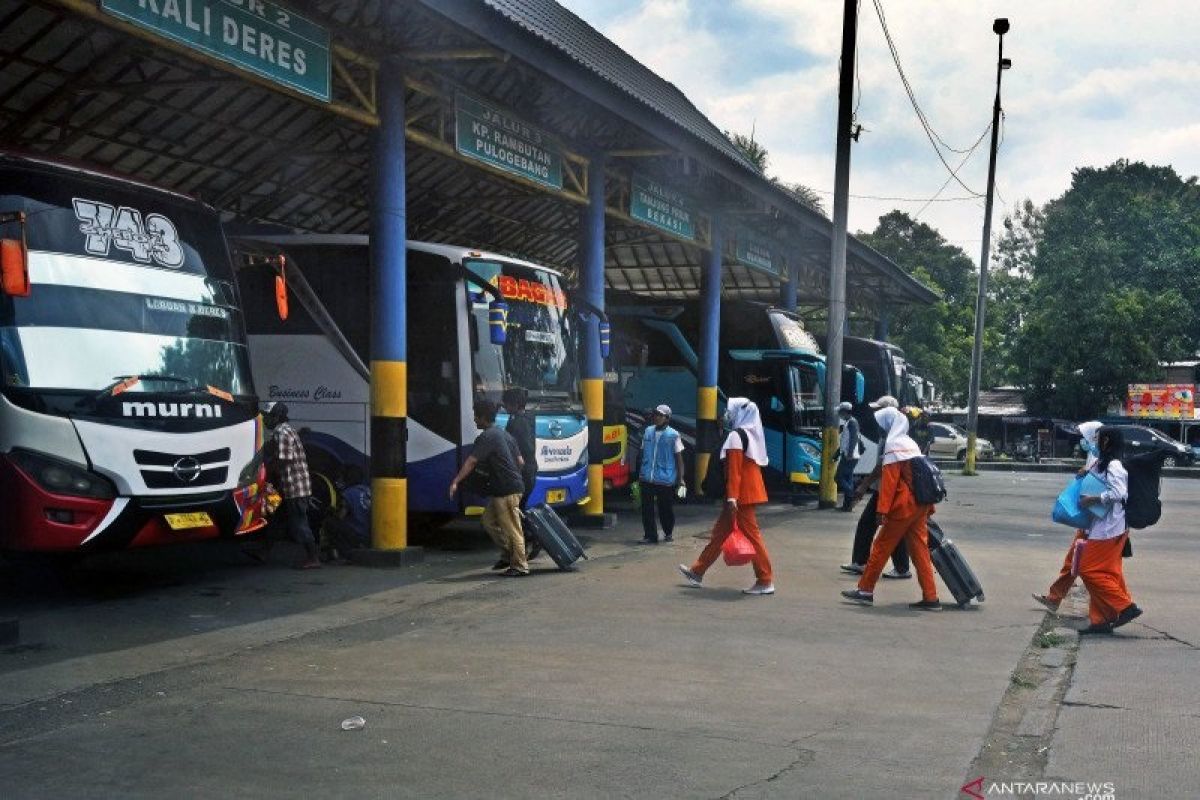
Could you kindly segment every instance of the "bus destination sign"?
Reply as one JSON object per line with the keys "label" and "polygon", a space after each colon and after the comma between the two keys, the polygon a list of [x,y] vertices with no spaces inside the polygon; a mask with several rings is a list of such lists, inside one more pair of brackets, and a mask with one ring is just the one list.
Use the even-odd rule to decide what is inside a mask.
{"label": "bus destination sign", "polygon": [[645,176],[634,174],[631,180],[630,207],[630,216],[635,219],[644,222],[682,238],[692,241],[696,240],[695,211],[690,200],[683,195]]}
{"label": "bus destination sign", "polygon": [[331,101],[331,82],[330,37],[327,29],[266,0],[101,0],[100,7],[106,13],[239,68],[325,102]]}
{"label": "bus destination sign", "polygon": [[459,92],[455,102],[456,149],[459,154],[557,190],[563,188],[562,154],[548,133],[523,121],[511,113]]}

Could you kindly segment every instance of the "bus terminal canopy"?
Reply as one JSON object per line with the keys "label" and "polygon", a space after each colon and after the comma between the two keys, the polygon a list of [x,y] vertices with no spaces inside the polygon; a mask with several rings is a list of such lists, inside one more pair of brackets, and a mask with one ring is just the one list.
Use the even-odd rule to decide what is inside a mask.
{"label": "bus terminal canopy", "polygon": [[[775,299],[781,282],[796,274],[799,304],[821,309],[826,301],[831,222],[759,174],[684,94],[551,0],[318,0],[281,4],[252,0],[0,0],[0,146],[67,158],[197,196],[240,224],[325,233],[364,233],[370,228],[372,133],[379,122],[380,81],[403,80],[406,88],[407,237],[505,251],[574,273],[580,262],[581,213],[588,202],[588,163],[601,159],[604,166],[606,283],[613,288],[663,296],[694,296],[715,221],[721,230],[724,294]],[[853,311],[873,317],[884,304],[931,303],[938,296],[888,259],[851,238],[848,259],[848,296]]]}

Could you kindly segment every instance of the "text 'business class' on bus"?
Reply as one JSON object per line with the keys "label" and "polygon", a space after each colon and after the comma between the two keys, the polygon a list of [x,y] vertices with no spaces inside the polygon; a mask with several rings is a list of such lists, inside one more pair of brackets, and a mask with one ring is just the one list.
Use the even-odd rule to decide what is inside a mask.
{"label": "text 'business class' on bus", "polygon": [[[564,506],[587,501],[588,424],[582,408],[578,348],[581,325],[558,272],[530,262],[457,246],[411,242],[407,246],[408,506],[413,513],[448,515],[479,508],[483,499],[469,496],[448,497],[446,490],[478,435],[471,410],[476,399],[500,400],[505,389],[524,388],[536,420],[537,479],[529,502]],[[313,470],[343,484],[367,479],[370,442],[370,299],[369,238],[361,235],[286,235],[237,238],[239,284],[247,306],[247,327],[255,377],[264,400],[287,402],[293,424],[301,431]],[[300,301],[283,321],[276,312],[273,283],[281,262],[285,266],[288,293]],[[489,318],[501,302],[505,308],[505,333],[498,342]]]}

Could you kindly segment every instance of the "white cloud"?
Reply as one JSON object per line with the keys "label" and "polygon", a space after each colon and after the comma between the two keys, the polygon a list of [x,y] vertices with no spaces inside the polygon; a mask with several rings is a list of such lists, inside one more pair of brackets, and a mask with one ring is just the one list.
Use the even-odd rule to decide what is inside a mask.
{"label": "white cloud", "polygon": [[[1121,157],[1174,166],[1185,178],[1200,172],[1200,126],[1195,123],[1200,97],[1200,61],[1192,39],[1200,24],[1200,4],[1187,0],[1132,4],[1121,0],[1054,2],[1023,0],[947,3],[942,0],[884,0],[889,27],[921,106],[942,138],[958,148],[970,145],[989,122],[995,77],[996,37],[990,29],[993,17],[1008,16],[1013,27],[1005,39],[1005,53],[1014,63],[1003,79],[1004,137],[998,168],[997,212],[1027,196],[1040,204],[1064,193],[1077,166],[1103,166]],[[759,54],[757,44],[721,29],[701,29],[696,20],[723,0],[646,0],[596,27],[679,88],[720,128],[748,132],[753,123],[757,137],[770,151],[772,172],[822,191],[832,189],[837,72],[841,33],[841,4],[767,0],[738,0],[721,8],[756,19],[812,59],[781,74]],[[930,197],[948,177],[918,125],[895,70],[871,2],[861,4],[859,44],[860,120],[868,129],[854,149],[851,191],[862,195]],[[921,217],[977,259],[982,225],[982,202],[932,203]],[[878,216],[897,207],[914,213],[920,205],[861,199],[851,200],[850,229],[873,229]],[[987,177],[986,139],[960,176],[971,187],[982,192]],[[591,0],[565,0],[564,4],[588,16]],[[951,183],[943,197],[963,196],[963,189]],[[758,77],[744,77],[747,67],[757,67]]]}

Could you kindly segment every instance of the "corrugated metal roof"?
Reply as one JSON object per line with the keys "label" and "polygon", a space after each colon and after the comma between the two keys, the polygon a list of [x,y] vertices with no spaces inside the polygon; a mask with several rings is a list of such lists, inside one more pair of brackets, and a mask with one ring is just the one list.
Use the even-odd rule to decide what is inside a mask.
{"label": "corrugated metal roof", "polygon": [[728,139],[676,86],[655,73],[568,9],[551,0],[481,0],[488,6],[529,32],[539,37],[600,77],[710,145],[715,150],[752,172],[756,172],[754,167]]}

